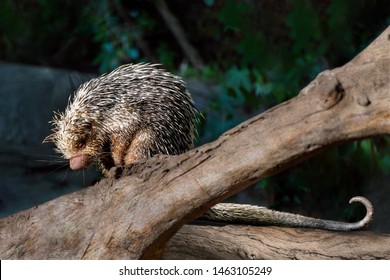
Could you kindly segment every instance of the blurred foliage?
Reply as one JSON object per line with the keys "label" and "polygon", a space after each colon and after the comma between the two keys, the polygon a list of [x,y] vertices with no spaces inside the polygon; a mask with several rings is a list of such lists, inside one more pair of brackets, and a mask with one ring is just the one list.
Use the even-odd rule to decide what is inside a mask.
{"label": "blurred foliage", "polygon": [[[98,72],[108,71],[124,63],[149,61],[162,63],[167,68],[189,78],[202,80],[217,89],[208,92],[207,103],[202,110],[205,117],[201,127],[201,143],[211,141],[228,129],[247,118],[294,96],[322,70],[341,66],[363,49],[387,27],[390,22],[388,0],[345,0],[310,1],[300,0],[268,1],[244,0],[165,1],[205,63],[202,71],[192,67],[166,23],[160,15],[154,1],[135,0],[131,1],[110,0],[82,1],[56,0],[1,0],[0,5],[0,59],[4,60]],[[308,209],[317,207],[332,208],[333,203],[345,202],[351,194],[360,194],[362,189],[375,176],[390,171],[389,138],[383,137],[338,146],[277,176],[259,182],[256,187],[264,191],[277,205],[285,201],[293,207],[305,203]]]}

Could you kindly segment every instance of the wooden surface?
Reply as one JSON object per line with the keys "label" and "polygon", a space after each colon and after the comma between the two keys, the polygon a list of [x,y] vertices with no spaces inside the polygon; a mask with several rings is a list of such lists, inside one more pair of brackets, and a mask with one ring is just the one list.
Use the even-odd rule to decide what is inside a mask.
{"label": "wooden surface", "polygon": [[248,259],[266,259],[270,260],[291,259],[315,259],[319,260],[330,259],[390,259],[390,235],[365,231],[360,231],[343,233],[323,230],[276,227],[258,227],[229,225],[223,226],[213,226],[185,225],[171,238],[163,255],[163,259]]}

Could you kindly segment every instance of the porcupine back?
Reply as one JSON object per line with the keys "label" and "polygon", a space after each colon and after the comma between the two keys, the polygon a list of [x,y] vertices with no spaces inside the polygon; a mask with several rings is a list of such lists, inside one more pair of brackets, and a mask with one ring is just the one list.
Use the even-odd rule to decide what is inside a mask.
{"label": "porcupine back", "polygon": [[[101,166],[106,172],[111,166],[132,163],[125,160],[127,153],[137,145],[137,155],[132,157],[127,156],[131,162],[133,157],[138,160],[149,157],[155,154],[179,154],[191,148],[194,140],[195,123],[197,119],[198,112],[183,80],[153,64],[130,64],[124,65],[109,73],[93,79],[81,85],[68,105],[64,113],[57,113],[53,119],[53,133],[45,140],[54,142],[57,147],[57,151],[63,154],[65,158],[69,159],[72,167],[72,159],[76,158],[81,154],[86,156],[88,164],[93,160],[100,161]],[[88,165],[78,162],[75,169]],[[108,156],[109,152],[113,153],[111,160]]]}

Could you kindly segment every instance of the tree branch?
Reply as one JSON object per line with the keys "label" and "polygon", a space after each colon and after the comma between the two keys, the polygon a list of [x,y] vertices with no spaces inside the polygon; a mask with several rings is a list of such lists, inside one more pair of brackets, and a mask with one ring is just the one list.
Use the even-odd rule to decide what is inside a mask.
{"label": "tree branch", "polygon": [[390,259],[390,235],[365,231],[351,232],[347,234],[341,234],[337,232],[319,230],[277,227],[257,227],[228,225],[224,226],[211,226],[185,225],[171,238],[163,255],[163,259]]}
{"label": "tree branch", "polygon": [[183,29],[182,28],[175,16],[171,13],[165,0],[155,0],[154,2],[157,9],[160,14],[165,22],[165,23],[172,33],[176,39],[182,50],[192,65],[199,70],[203,70],[204,66],[202,59],[197,51],[188,40]]}

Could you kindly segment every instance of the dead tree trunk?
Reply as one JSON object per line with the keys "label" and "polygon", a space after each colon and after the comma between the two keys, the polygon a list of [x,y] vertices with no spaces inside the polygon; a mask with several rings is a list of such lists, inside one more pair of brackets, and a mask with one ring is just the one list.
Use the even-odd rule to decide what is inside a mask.
{"label": "dead tree trunk", "polygon": [[288,228],[282,227],[260,227],[227,225],[222,227],[215,226],[184,225],[170,240],[163,255],[163,259],[283,259],[390,259],[390,238],[389,234],[374,233],[366,231],[360,231],[344,233],[311,229]]}
{"label": "dead tree trunk", "polygon": [[[386,29],[370,46],[345,66],[322,73],[296,97],[273,108],[241,124],[224,134],[217,140],[178,156],[156,156],[141,164],[133,165],[121,170],[116,170],[116,178],[104,179],[97,184],[81,191],[66,195],[33,208],[0,220],[0,259],[132,259],[161,257],[168,240],[187,222],[196,218],[213,205],[238,192],[260,179],[283,170],[331,145],[355,139],[390,133],[390,81],[389,72],[390,28]],[[332,256],[350,258],[389,258],[389,243],[390,235],[369,233],[340,234],[309,230],[240,227],[234,228],[235,234],[245,235],[245,231],[249,230],[270,250],[275,250],[274,254],[250,255],[237,252],[233,257],[242,258],[260,257],[269,258],[314,258],[322,253],[320,244],[325,236],[336,235],[340,243],[353,242],[355,236],[368,250],[350,252],[347,246]],[[283,242],[286,233],[305,241],[300,248],[315,254],[296,254],[299,243],[294,243],[295,249],[290,252]],[[233,258],[232,252],[221,256]],[[269,237],[272,230],[277,238]],[[377,240],[381,240],[382,246],[378,246]],[[195,241],[192,235],[186,238]],[[271,248],[286,248],[279,251]]]}

